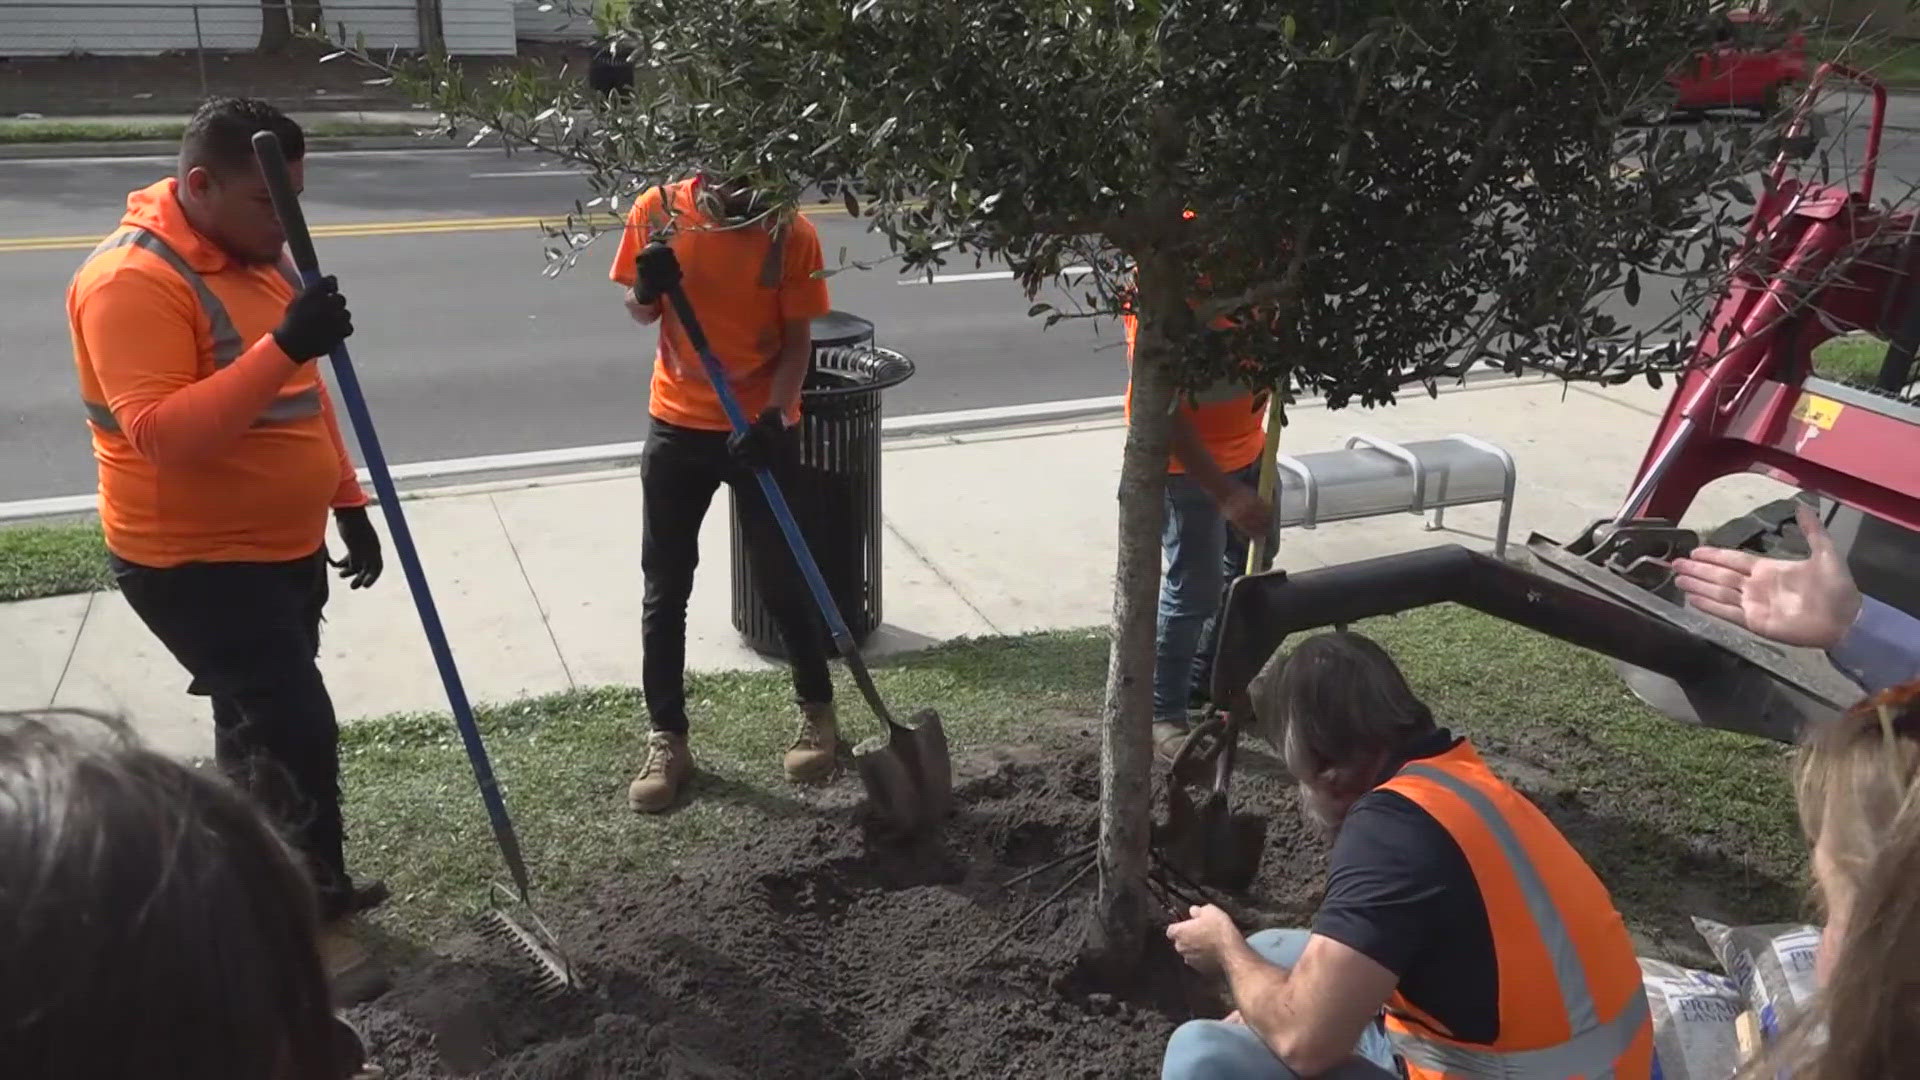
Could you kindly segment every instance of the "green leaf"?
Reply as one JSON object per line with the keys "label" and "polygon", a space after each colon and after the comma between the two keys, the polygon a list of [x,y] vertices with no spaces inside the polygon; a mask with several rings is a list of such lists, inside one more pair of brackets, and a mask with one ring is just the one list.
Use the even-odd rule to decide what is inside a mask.
{"label": "green leaf", "polygon": [[1641,283],[1637,269],[1629,269],[1625,282],[1624,292],[1625,298],[1630,306],[1637,306],[1641,295]]}
{"label": "green leaf", "polygon": [[843,203],[846,211],[850,218],[856,219],[860,217],[860,206],[855,195],[850,187],[843,185],[842,189]]}
{"label": "green leaf", "polygon": [[1027,311],[1027,316],[1031,318],[1053,310],[1052,304],[1042,302],[1033,304]]}

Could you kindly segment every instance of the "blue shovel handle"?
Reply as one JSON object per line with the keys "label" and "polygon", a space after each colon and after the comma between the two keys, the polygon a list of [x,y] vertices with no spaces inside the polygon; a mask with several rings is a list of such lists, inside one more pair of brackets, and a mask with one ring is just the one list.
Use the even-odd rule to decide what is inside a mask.
{"label": "blue shovel handle", "polygon": [[[874,685],[862,657],[780,489],[768,469],[755,468],[755,476],[841,656],[875,715],[891,729],[898,726]],[[729,384],[724,368],[715,356],[691,304],[679,284],[665,293],[698,357],[735,434],[744,434],[751,426]]]}
{"label": "blue shovel handle", "polygon": [[[495,839],[523,903],[529,900],[531,887],[523,856],[448,642],[357,376],[344,343],[335,346],[329,355],[344,404],[361,447],[378,498],[490,820]],[[252,144],[295,265],[304,281],[310,286],[321,278],[317,254],[277,136],[268,130],[254,134]]]}

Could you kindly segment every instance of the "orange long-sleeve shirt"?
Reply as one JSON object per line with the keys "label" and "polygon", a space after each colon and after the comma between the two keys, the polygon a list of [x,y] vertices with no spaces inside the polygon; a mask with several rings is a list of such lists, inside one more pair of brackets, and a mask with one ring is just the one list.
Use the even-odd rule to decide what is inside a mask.
{"label": "orange long-sleeve shirt", "polygon": [[366,505],[316,363],[295,364],[271,337],[294,295],[294,285],[281,267],[240,264],[189,225],[170,178],[131,194],[119,230],[82,266],[69,287],[67,305],[81,395],[87,409],[98,468],[101,518],[108,548],[129,562],[162,568],[197,562],[283,562],[311,554],[324,543],[328,508]]}

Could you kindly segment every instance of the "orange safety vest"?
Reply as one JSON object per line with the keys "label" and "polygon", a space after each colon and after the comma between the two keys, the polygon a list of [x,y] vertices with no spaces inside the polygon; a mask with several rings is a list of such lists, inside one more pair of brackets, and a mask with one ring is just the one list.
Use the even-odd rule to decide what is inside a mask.
{"label": "orange safety vest", "polygon": [[1464,740],[1446,754],[1410,762],[1381,787],[1409,799],[1440,823],[1464,851],[1487,907],[1499,973],[1499,1034],[1492,1046],[1462,1042],[1397,992],[1387,1003],[1386,1027],[1413,1080],[1483,1080],[1494,1076],[1511,1080],[1644,1080],[1651,1075],[1653,1051],[1651,1019],[1631,939],[1602,882],[1540,810],[1496,775]]}
{"label": "orange safety vest", "polygon": [[[1178,407],[1193,426],[1203,445],[1223,472],[1233,472],[1259,461],[1265,442],[1265,394],[1255,394],[1230,382],[1194,394],[1190,400],[1183,396],[1178,400]],[[1129,361],[1131,365],[1137,336],[1137,317],[1129,313],[1122,316]],[[1168,473],[1176,475],[1186,471],[1178,459],[1170,456]],[[1127,387],[1124,410],[1126,418],[1131,421],[1131,379]]]}

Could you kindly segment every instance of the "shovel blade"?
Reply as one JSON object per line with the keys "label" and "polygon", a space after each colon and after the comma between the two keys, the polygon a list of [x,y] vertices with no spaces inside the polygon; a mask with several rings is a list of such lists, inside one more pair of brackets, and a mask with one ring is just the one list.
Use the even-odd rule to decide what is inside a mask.
{"label": "shovel blade", "polygon": [[1215,823],[1209,828],[1205,838],[1200,878],[1204,884],[1231,892],[1245,892],[1252,884],[1257,875],[1264,850],[1269,823],[1264,816],[1238,812]]}
{"label": "shovel blade", "polygon": [[943,725],[937,713],[928,708],[915,715],[913,728],[890,724],[886,743],[877,748],[855,752],[855,765],[876,815],[890,827],[905,834],[940,825],[949,810],[951,798],[951,760]]}

